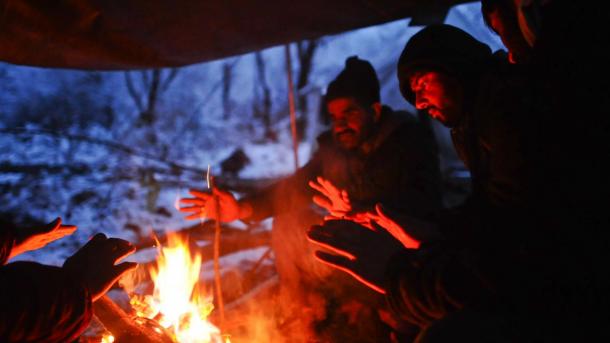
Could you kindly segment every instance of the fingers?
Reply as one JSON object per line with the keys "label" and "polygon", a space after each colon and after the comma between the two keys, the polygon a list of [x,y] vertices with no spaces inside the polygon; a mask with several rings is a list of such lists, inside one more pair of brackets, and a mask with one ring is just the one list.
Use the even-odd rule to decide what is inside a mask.
{"label": "fingers", "polygon": [[191,206],[193,207],[183,207],[179,208],[179,211],[182,212],[205,212],[205,207],[195,206]]}
{"label": "fingers", "polygon": [[121,260],[127,256],[135,252],[136,248],[129,242],[125,240],[117,238],[109,238],[106,242],[106,249],[109,251],[108,256],[113,263],[113,264]]}
{"label": "fingers", "polygon": [[350,201],[349,196],[346,190],[341,190],[341,196],[343,200],[344,201],[348,204],[350,204]]}
{"label": "fingers", "polygon": [[56,219],[49,223],[44,226],[43,232],[49,232],[55,230],[61,226],[61,223],[62,221],[60,217],[57,217]]}
{"label": "fingers", "polygon": [[326,197],[315,195],[312,199],[315,204],[325,209],[330,211],[332,208],[332,203]]}
{"label": "fingers", "polygon": [[384,211],[385,209],[381,203],[377,203],[375,206],[376,213],[382,218],[386,219],[388,218]]}
{"label": "fingers", "polygon": [[326,189],[330,191],[337,192],[338,190],[331,182],[321,177],[317,177],[317,181]]}
{"label": "fingers", "polygon": [[320,193],[326,196],[327,197],[329,197],[330,194],[328,193],[326,189],[319,184],[318,184],[313,181],[309,181],[309,186]]}
{"label": "fingers", "polygon": [[353,260],[343,256],[337,255],[322,251],[315,251],[315,257],[319,260],[324,263],[351,273],[352,273],[351,268],[350,268],[353,264]]}
{"label": "fingers", "polygon": [[113,271],[114,275],[114,280],[115,282],[128,272],[134,270],[138,265],[138,263],[134,262],[124,262],[115,266]]}
{"label": "fingers", "polygon": [[[309,241],[315,244],[333,252],[336,254],[343,256],[351,260],[355,259],[355,256],[349,250],[353,247],[353,243],[345,237],[341,237],[341,233],[330,230],[327,227],[318,225],[313,225],[310,229],[307,234]],[[326,223],[333,222],[330,221]]]}
{"label": "fingers", "polygon": [[206,213],[203,209],[200,212],[189,215],[184,218],[187,220],[200,220],[203,218],[207,218]]}
{"label": "fingers", "polygon": [[182,204],[187,204],[203,206],[205,205],[207,201],[199,198],[183,198],[178,201]]}
{"label": "fingers", "polygon": [[382,294],[386,294],[385,289],[369,281],[355,271],[357,268],[355,260],[350,260],[343,257],[331,254],[321,251],[316,251],[315,254],[316,258],[323,263],[347,273],[363,284],[372,289]]}
{"label": "fingers", "polygon": [[70,233],[70,234],[77,230],[77,226],[73,225],[61,225],[58,229],[58,231],[61,231]]}
{"label": "fingers", "polygon": [[190,189],[189,192],[192,195],[205,201],[208,201],[213,196],[209,193],[204,192],[194,189]]}
{"label": "fingers", "polygon": [[103,233],[98,233],[92,237],[88,243],[99,242],[105,240],[107,238],[105,234]]}

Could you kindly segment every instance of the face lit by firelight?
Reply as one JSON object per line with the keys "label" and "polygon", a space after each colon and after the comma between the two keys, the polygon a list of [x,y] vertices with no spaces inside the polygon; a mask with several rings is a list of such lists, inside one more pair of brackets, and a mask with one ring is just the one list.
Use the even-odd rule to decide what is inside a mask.
{"label": "face lit by firelight", "polygon": [[411,89],[415,95],[415,107],[419,110],[424,110],[433,118],[439,121],[444,125],[451,128],[456,126],[459,122],[462,116],[463,106],[463,89],[457,79],[441,72],[433,71],[423,71],[414,73],[409,79]]}
{"label": "face lit by firelight", "polygon": [[349,97],[332,99],[327,104],[327,109],[332,121],[332,130],[335,140],[344,148],[350,150],[358,148],[370,135],[374,126],[380,115],[381,107],[380,103],[375,103],[368,107],[363,106],[356,99]]}

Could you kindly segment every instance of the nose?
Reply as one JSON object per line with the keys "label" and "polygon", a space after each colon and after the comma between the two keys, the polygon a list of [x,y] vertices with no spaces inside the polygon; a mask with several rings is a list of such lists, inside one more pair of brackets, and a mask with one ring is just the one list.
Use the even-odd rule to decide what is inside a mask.
{"label": "nose", "polygon": [[341,119],[337,120],[334,120],[332,124],[332,126],[335,132],[339,132],[346,128],[347,127],[346,122],[345,120]]}
{"label": "nose", "polygon": [[418,94],[416,94],[415,105],[416,109],[421,110],[423,110],[427,108],[429,104],[426,98]]}

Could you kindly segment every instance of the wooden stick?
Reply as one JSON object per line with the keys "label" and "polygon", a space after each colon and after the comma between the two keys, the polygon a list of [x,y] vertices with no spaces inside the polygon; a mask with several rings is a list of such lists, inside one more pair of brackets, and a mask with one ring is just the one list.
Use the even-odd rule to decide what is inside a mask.
{"label": "wooden stick", "polygon": [[294,161],[295,165],[295,170],[299,169],[298,150],[298,141],[296,123],[296,114],[294,94],[294,88],[292,74],[292,67],[290,49],[290,44],[286,44],[285,49],[286,69],[288,85],[288,95],[290,114],[291,131],[293,144]]}
{"label": "wooden stick", "polygon": [[[216,223],[215,230],[213,255],[214,261],[214,267],[216,295],[220,317],[220,321],[219,326],[222,332],[225,326],[224,305],[222,291],[220,268],[219,260],[220,252],[220,235],[221,231],[220,218],[221,218],[220,203],[218,196],[214,194],[213,198],[215,203],[215,225]],[[213,176],[209,176],[209,184],[213,192],[215,185]]]}

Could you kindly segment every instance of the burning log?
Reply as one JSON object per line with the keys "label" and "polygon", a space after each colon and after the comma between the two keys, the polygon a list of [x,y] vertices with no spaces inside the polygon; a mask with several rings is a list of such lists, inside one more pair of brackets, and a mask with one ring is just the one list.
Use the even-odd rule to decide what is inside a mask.
{"label": "burning log", "polygon": [[126,313],[107,296],[104,296],[94,303],[94,311],[95,315],[108,331],[110,331],[115,338],[114,343],[174,343],[172,339],[166,335],[162,328],[153,325],[149,323],[141,322],[139,323]]}

